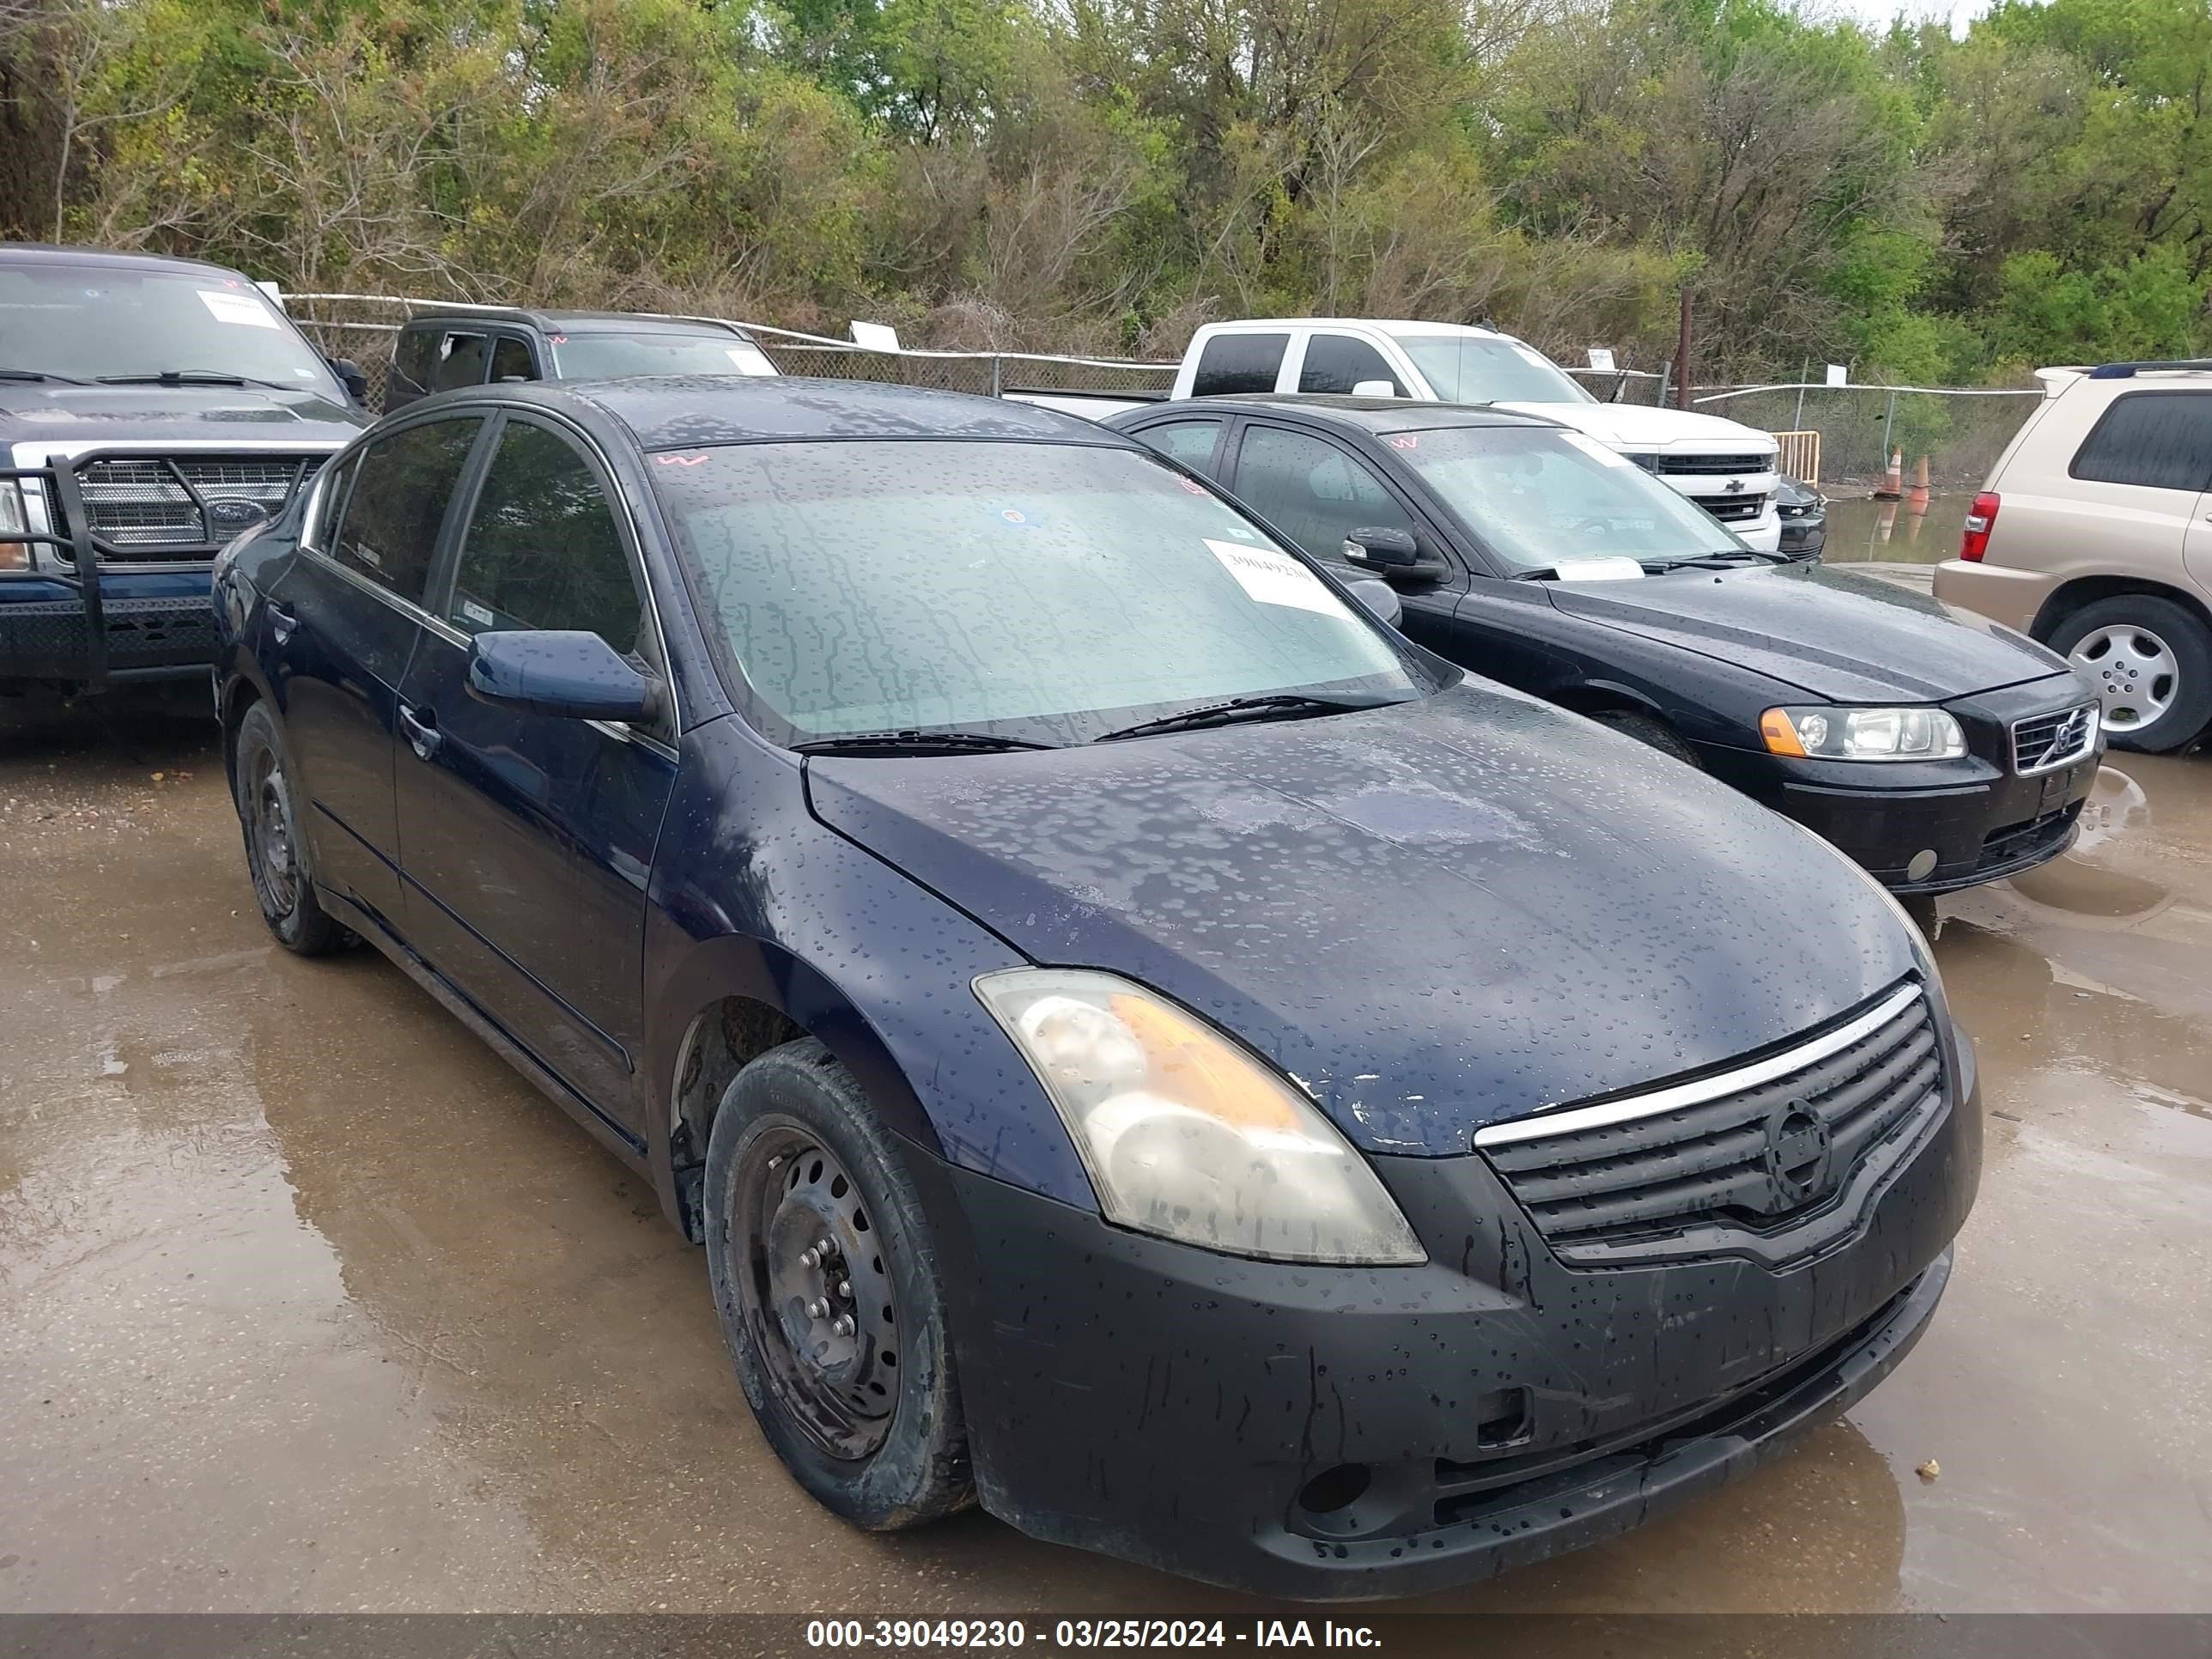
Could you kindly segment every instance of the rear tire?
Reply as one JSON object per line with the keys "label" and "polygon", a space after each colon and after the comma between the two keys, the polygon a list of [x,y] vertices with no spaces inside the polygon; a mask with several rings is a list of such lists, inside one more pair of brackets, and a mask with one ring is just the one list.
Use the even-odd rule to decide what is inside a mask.
{"label": "rear tire", "polygon": [[2099,688],[2106,739],[2115,748],[2152,753],[2171,752],[2186,746],[2212,723],[2212,629],[2180,604],[2150,594],[2124,594],[2091,603],[2069,615],[2047,635],[2046,642]]}
{"label": "rear tire", "polygon": [[827,1509],[868,1531],[904,1530],[948,1516],[973,1502],[972,1479],[940,1273],[922,1203],[897,1148],[848,1071],[818,1042],[805,1038],[769,1051],[744,1067],[726,1092],[709,1135],[703,1196],[709,1276],[721,1328],[741,1384],[765,1437],[798,1482]]}
{"label": "rear tire", "polygon": [[265,703],[257,702],[247,710],[234,740],[232,772],[236,807],[245,840],[249,870],[264,921],[284,948],[304,957],[331,954],[356,943],[356,936],[321,908],[313,886],[292,769],[281,729]]}
{"label": "rear tire", "polygon": [[1703,769],[1696,753],[1668,723],[1654,716],[1630,711],[1600,710],[1589,716],[1599,723],[1643,743],[1695,769]]}

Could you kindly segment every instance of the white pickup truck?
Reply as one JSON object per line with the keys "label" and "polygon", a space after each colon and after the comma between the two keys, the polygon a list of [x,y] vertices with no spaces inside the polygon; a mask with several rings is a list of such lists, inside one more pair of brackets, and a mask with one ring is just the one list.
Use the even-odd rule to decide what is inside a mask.
{"label": "white pickup truck", "polygon": [[[1313,318],[1239,320],[1204,325],[1195,333],[1181,363],[1170,398],[1261,392],[1358,393],[1443,402],[1491,404],[1557,420],[1631,458],[1704,508],[1756,550],[1778,550],[1777,443],[1772,435],[1720,417],[1674,410],[1601,402],[1541,353],[1511,336],[1482,327],[1410,321]],[[1095,419],[1140,404],[1126,395],[1010,391],[1008,396]]]}

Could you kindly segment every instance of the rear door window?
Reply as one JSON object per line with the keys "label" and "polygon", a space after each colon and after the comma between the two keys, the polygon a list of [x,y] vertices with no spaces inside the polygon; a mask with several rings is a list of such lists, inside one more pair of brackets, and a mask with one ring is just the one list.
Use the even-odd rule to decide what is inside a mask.
{"label": "rear door window", "polygon": [[1213,336],[1203,348],[1195,372],[1191,396],[1204,397],[1273,391],[1289,341],[1289,334],[1233,332]]}
{"label": "rear door window", "polygon": [[1214,419],[1194,419],[1164,422],[1146,428],[1137,434],[1143,442],[1194,470],[1210,471],[1223,422]]}
{"label": "rear door window", "polygon": [[1387,381],[1394,396],[1405,397],[1405,388],[1378,350],[1365,342],[1346,335],[1317,332],[1308,339],[1298,386],[1300,392],[1348,394],[1363,382]]}
{"label": "rear door window", "polygon": [[410,604],[422,603],[443,519],[483,417],[473,416],[432,421],[405,428],[368,444],[362,453],[331,550],[337,562]]}
{"label": "rear door window", "polygon": [[409,328],[401,333],[394,355],[393,368],[408,389],[419,393],[428,389],[435,362],[439,336],[436,331],[424,328]]}
{"label": "rear door window", "polygon": [[489,337],[483,332],[448,331],[441,337],[433,378],[432,390],[436,391],[483,384],[487,375]]}
{"label": "rear door window", "polygon": [[2069,467],[2070,477],[2081,480],[2194,492],[2212,489],[2212,393],[2177,390],[2131,392],[2115,399],[2085,440]]}

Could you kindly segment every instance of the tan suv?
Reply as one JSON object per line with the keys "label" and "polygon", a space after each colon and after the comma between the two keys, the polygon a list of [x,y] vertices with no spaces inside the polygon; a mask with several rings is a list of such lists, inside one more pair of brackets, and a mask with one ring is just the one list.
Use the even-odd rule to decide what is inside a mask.
{"label": "tan suv", "polygon": [[2042,370],[2048,393],[2001,457],[1969,512],[1959,557],[1937,566],[1936,595],[2031,635],[2066,657],[2099,687],[2108,739],[2117,747],[2162,753],[2185,747],[2212,726],[2212,364],[2113,364],[2091,370]]}

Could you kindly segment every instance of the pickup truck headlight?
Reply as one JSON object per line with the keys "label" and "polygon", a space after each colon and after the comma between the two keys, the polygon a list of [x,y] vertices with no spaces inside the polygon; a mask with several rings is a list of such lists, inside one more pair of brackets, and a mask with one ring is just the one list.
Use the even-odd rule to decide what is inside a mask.
{"label": "pickup truck headlight", "polygon": [[0,479],[0,571],[20,571],[31,568],[31,544],[27,542],[5,540],[6,532],[27,532],[28,526],[24,501],[17,482]]}
{"label": "pickup truck headlight", "polygon": [[1372,1170],[1316,1108],[1277,1073],[1182,1008],[1119,976],[1092,970],[1022,969],[982,975],[974,988],[1033,1068],[1068,1128],[1109,1220],[1133,1230],[1229,1254],[1270,1260],[1365,1265],[1419,1265],[1425,1251]]}
{"label": "pickup truck headlight", "polygon": [[1967,753],[1963,732],[1954,717],[1941,709],[1921,707],[1890,708],[1770,708],[1760,717],[1760,732],[1769,752],[1788,757],[1856,761],[1903,762],[1960,758]]}

